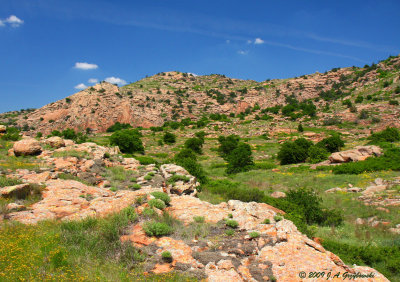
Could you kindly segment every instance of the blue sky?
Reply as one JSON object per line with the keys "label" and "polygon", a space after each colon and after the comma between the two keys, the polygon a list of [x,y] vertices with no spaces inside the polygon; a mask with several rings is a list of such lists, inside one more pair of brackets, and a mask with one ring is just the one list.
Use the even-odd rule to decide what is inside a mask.
{"label": "blue sky", "polygon": [[328,1],[284,1],[251,0],[243,1],[230,0],[176,1],[68,0],[0,0],[0,112],[31,107],[37,108],[77,92],[77,88],[91,85],[97,80],[106,80],[122,84],[136,81],[146,76],[160,72],[176,70],[198,74],[220,73],[230,77],[262,81],[269,78],[288,78],[318,71],[323,72],[334,67],[361,66],[375,62],[400,53],[400,0]]}

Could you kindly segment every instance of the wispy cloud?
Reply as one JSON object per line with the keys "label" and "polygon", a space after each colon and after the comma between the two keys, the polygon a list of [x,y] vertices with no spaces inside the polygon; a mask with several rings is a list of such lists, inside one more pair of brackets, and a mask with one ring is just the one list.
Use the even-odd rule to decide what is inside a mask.
{"label": "wispy cloud", "polygon": [[18,17],[14,15],[10,15],[8,18],[4,19],[0,19],[0,27],[6,27],[4,26],[8,25],[14,28],[15,28],[20,26],[25,22],[19,18]]}
{"label": "wispy cloud", "polygon": [[90,78],[88,81],[88,83],[95,84],[99,82],[100,81],[96,78]]}
{"label": "wispy cloud", "polygon": [[264,42],[265,41],[260,38],[256,38],[254,41],[254,44],[259,45],[259,44],[263,44]]}
{"label": "wispy cloud", "polygon": [[108,77],[105,80],[105,81],[113,84],[124,85],[128,83],[124,80],[120,78],[116,77]]}
{"label": "wispy cloud", "polygon": [[77,62],[74,67],[77,69],[86,70],[90,70],[99,68],[97,64],[93,64],[84,62]]}
{"label": "wispy cloud", "polygon": [[88,87],[83,83],[81,83],[77,85],[73,88],[80,90],[86,89]]}
{"label": "wispy cloud", "polygon": [[247,50],[240,50],[236,52],[240,55],[246,55],[250,52]]}

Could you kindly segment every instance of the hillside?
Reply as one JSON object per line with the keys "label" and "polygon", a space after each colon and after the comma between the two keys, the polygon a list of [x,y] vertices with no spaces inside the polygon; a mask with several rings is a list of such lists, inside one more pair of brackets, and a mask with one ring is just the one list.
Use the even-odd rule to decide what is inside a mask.
{"label": "hillside", "polygon": [[[400,83],[399,78],[400,58],[397,56],[363,68],[352,67],[332,70],[325,73],[317,73],[289,79],[277,79],[260,82],[249,80],[232,79],[221,75],[196,76],[187,73],[173,72],[161,73],[122,87],[103,82],[31,112],[13,113],[3,114],[0,118],[4,124],[15,124],[22,128],[48,134],[53,130],[72,128],[78,131],[84,131],[89,128],[94,132],[103,132],[116,122],[128,123],[135,127],[144,127],[161,126],[167,121],[188,118],[195,120],[213,113],[228,115],[232,114],[247,113],[246,119],[253,119],[257,114],[260,118],[267,113],[266,109],[278,105],[286,105],[297,101],[315,105],[318,118],[313,121],[320,125],[324,120],[333,117],[348,121],[356,121],[361,111],[369,112],[368,118],[364,118],[359,121],[365,125],[373,123],[372,127],[400,126],[397,116],[400,112],[397,106]],[[292,119],[308,121],[307,116],[292,115],[300,109],[288,110],[286,114],[274,114],[270,112],[276,122]],[[352,107],[342,104],[347,99],[351,101]],[[376,118],[381,119],[378,124]]]}

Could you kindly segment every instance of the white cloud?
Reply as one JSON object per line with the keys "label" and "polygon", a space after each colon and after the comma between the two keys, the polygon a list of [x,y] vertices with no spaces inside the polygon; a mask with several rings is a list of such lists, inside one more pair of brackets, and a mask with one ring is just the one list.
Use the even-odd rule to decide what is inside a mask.
{"label": "white cloud", "polygon": [[239,50],[237,53],[241,55],[247,55],[249,51],[245,50]]}
{"label": "white cloud", "polygon": [[251,44],[252,42],[252,40],[247,40],[247,44]]}
{"label": "white cloud", "polygon": [[15,28],[18,27],[24,23],[24,21],[20,19],[16,16],[15,15],[11,15],[7,18],[2,20],[0,18],[0,26],[6,26],[6,24],[10,25],[10,26]]}
{"label": "white cloud", "polygon": [[128,83],[124,80],[120,78],[114,77],[108,77],[104,80],[107,82],[114,84],[123,85]]}
{"label": "white cloud", "polygon": [[260,38],[256,38],[254,42],[254,44],[263,44],[264,42],[265,41]]}
{"label": "white cloud", "polygon": [[86,89],[88,87],[83,83],[81,83],[77,85],[73,88],[80,90]]}
{"label": "white cloud", "polygon": [[89,83],[95,84],[99,82],[97,78],[91,78],[88,80],[88,84]]}
{"label": "white cloud", "polygon": [[231,41],[230,40],[226,40],[226,43],[229,44],[230,44]]}
{"label": "white cloud", "polygon": [[75,68],[85,70],[97,69],[98,67],[98,65],[96,64],[92,64],[84,62],[79,62],[75,63]]}

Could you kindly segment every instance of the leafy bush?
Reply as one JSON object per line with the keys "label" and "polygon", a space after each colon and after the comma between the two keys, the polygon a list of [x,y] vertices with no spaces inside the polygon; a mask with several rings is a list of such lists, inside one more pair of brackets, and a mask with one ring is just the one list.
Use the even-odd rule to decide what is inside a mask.
{"label": "leafy bush", "polygon": [[300,163],[305,161],[308,157],[308,151],[311,146],[312,146],[312,142],[307,140],[303,138],[299,138],[293,142],[287,141],[282,144],[277,156],[280,161],[281,165],[292,164]]}
{"label": "leafy bush", "polygon": [[115,132],[121,130],[133,128],[132,127],[130,124],[126,123],[124,123],[116,122],[115,124],[109,127],[106,131],[109,132]]}
{"label": "leafy bush", "polygon": [[114,132],[110,137],[110,143],[113,145],[117,145],[123,153],[136,153],[134,152],[144,153],[144,147],[142,142],[140,138],[140,133],[136,130],[130,130],[124,129],[126,130],[122,130]]}
{"label": "leafy bush", "polygon": [[11,127],[7,127],[6,132],[2,137],[1,135],[1,139],[9,141],[18,141],[20,138],[20,132],[17,128]]}
{"label": "leafy bush", "polygon": [[400,245],[378,246],[367,244],[369,245],[354,245],[338,242],[328,239],[322,241],[323,247],[341,257],[346,264],[368,265],[374,268],[383,274],[392,281],[395,281],[400,274]]}
{"label": "leafy bush", "polygon": [[274,218],[275,221],[278,222],[284,219],[283,218],[283,217],[279,215],[275,215]]}
{"label": "leafy bush", "polygon": [[154,207],[161,210],[165,209],[166,207],[165,203],[162,200],[158,199],[150,199],[148,203],[150,207]]}
{"label": "leafy bush", "polygon": [[232,219],[228,219],[230,220],[226,220],[225,225],[226,223],[226,227],[227,226],[234,229],[238,227],[239,226],[238,222]]}
{"label": "leafy bush", "polygon": [[162,257],[162,258],[164,261],[169,263],[172,262],[172,254],[168,251],[164,251],[164,253],[163,251],[161,255]]}
{"label": "leafy bush", "polygon": [[396,100],[390,100],[389,103],[389,105],[397,105],[395,106],[399,105],[399,102]]}
{"label": "leafy bush", "polygon": [[227,160],[228,157],[231,152],[238,147],[239,143],[240,137],[236,135],[230,135],[226,137],[224,136],[219,136],[218,140],[220,144],[218,151],[220,153],[221,157]]}
{"label": "leafy bush", "polygon": [[330,137],[323,139],[316,145],[326,149],[327,151],[332,153],[340,151],[341,148],[344,147],[344,142],[340,137],[338,134],[335,134]]}
{"label": "leafy bush", "polygon": [[225,231],[225,234],[228,236],[232,236],[236,233],[235,232],[233,229],[229,229]]}
{"label": "leafy bush", "polygon": [[249,145],[245,143],[239,143],[238,147],[236,148],[229,154],[228,159],[227,173],[229,174],[241,172],[249,170],[254,164],[251,149]]}
{"label": "leafy bush", "polygon": [[259,238],[260,237],[260,233],[255,231],[249,233],[250,238],[255,239],[255,238]]}
{"label": "leafy bush", "polygon": [[318,146],[311,146],[308,151],[308,156],[309,154],[308,161],[311,163],[318,163],[327,159],[329,155],[329,153],[325,148]]}
{"label": "leafy bush", "polygon": [[204,139],[196,138],[190,138],[186,140],[184,144],[185,148],[193,150],[194,152],[198,154],[202,154],[202,148],[204,141]]}
{"label": "leafy bush", "polygon": [[298,132],[304,132],[304,129],[301,123],[298,125]]}
{"label": "leafy bush", "polygon": [[171,199],[169,195],[163,192],[155,191],[157,192],[153,192],[150,194],[156,198],[156,199],[160,199],[161,200],[167,205],[170,203]]}
{"label": "leafy bush", "polygon": [[205,220],[204,216],[194,216],[193,219],[196,223],[204,223],[205,221]]}
{"label": "leafy bush", "polygon": [[150,236],[154,236],[159,237],[171,234],[173,230],[172,227],[168,226],[166,223],[162,222],[150,221],[151,222],[146,222],[143,226],[144,232],[145,230],[146,235]]}
{"label": "leafy bush", "polygon": [[164,143],[169,144],[174,144],[176,141],[176,135],[172,134],[174,133],[166,132],[163,137],[163,139]]}
{"label": "leafy bush", "polygon": [[392,127],[388,127],[384,130],[376,133],[370,134],[372,135],[367,138],[372,141],[370,143],[389,142],[393,142],[400,141],[400,131],[396,128]]}
{"label": "leafy bush", "polygon": [[257,202],[261,202],[264,196],[264,192],[258,189],[254,188],[248,188],[248,189],[240,187],[240,183],[234,182],[227,180],[215,180],[213,181],[209,181],[205,187],[206,190],[212,193],[221,195],[228,199],[239,200],[245,202],[249,202],[253,201]]}
{"label": "leafy bush", "polygon": [[144,156],[135,156],[134,158],[139,161],[141,165],[157,164],[158,162],[154,159],[152,157]]}
{"label": "leafy bush", "polygon": [[270,224],[270,218],[269,220],[268,218],[264,220],[263,223],[264,224]]}

